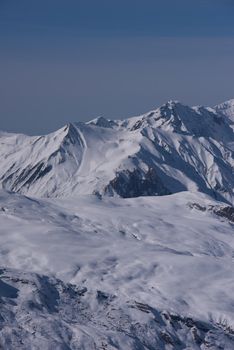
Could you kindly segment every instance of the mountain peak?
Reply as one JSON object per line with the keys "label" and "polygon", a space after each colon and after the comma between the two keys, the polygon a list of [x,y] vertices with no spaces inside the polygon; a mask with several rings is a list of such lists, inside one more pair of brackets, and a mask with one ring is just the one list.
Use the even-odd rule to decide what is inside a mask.
{"label": "mountain peak", "polygon": [[231,119],[231,121],[234,121],[234,99],[231,99],[217,105],[214,107],[217,112],[222,114]]}
{"label": "mountain peak", "polygon": [[112,120],[107,119],[101,116],[98,117],[88,122],[87,124],[93,125],[106,128],[111,128],[117,124]]}
{"label": "mountain peak", "polygon": [[221,103],[216,106],[217,107],[223,105],[234,105],[234,98],[232,99],[230,99]]}
{"label": "mountain peak", "polygon": [[79,132],[78,131],[75,123],[73,123],[69,122],[69,123],[65,125],[65,126],[62,130],[62,131],[64,135],[63,140],[63,142],[67,143],[70,142],[71,144],[75,144],[76,142],[80,140]]}
{"label": "mountain peak", "polygon": [[4,134],[1,138],[2,145],[0,155],[0,159],[2,166],[0,170],[0,185],[5,188],[30,195],[43,196],[61,196],[97,193],[129,197],[139,195],[162,194],[179,192],[185,190],[198,190],[224,198],[234,203],[233,156],[231,151],[234,143],[234,135],[229,119],[214,109],[203,107],[191,107],[184,105],[178,101],[171,100],[159,108],[145,114],[124,120],[114,121],[99,117],[86,123],[69,123],[62,128],[48,135],[37,137],[27,137],[20,135],[5,139]]}
{"label": "mountain peak", "polygon": [[169,107],[174,107],[178,105],[183,105],[179,102],[181,101],[175,100],[171,100],[167,101],[164,105],[165,105]]}

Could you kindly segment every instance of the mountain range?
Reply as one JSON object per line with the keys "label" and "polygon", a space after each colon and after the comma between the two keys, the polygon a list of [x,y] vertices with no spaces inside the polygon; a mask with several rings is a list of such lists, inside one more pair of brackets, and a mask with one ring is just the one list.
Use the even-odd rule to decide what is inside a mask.
{"label": "mountain range", "polygon": [[234,156],[234,99],[212,108],[198,107],[189,107],[175,101],[171,101],[158,108],[143,115],[123,120],[108,120],[101,117],[86,123],[71,123],[52,133],[44,136],[29,136],[18,134],[0,133],[0,159],[1,163],[0,176],[0,185],[5,189],[24,194],[43,197],[62,197],[95,193],[99,195],[120,196],[126,198],[147,195],[162,195],[186,191],[199,191],[209,194],[218,199],[233,203],[234,199],[234,178],[233,174]]}
{"label": "mountain range", "polygon": [[52,133],[41,136],[31,136],[0,132],[0,348],[10,350],[157,350],[232,350],[234,346],[234,278],[234,206],[234,99],[213,107],[189,107],[175,101],[170,101],[158,108],[143,115],[121,120],[110,120],[100,117],[85,123],[71,123]]}

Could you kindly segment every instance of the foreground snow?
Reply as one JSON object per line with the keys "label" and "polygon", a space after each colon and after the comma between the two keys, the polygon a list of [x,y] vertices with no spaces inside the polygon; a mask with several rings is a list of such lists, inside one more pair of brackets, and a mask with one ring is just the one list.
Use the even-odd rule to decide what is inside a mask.
{"label": "foreground snow", "polygon": [[65,199],[36,199],[0,191],[0,220],[1,224],[0,245],[1,252],[0,259],[1,270],[0,281],[1,314],[0,321],[0,345],[5,349],[180,349],[234,349],[234,311],[233,280],[234,256],[233,209],[203,194],[186,192],[162,197],[144,197],[131,199],[111,198],[99,199],[95,196]]}

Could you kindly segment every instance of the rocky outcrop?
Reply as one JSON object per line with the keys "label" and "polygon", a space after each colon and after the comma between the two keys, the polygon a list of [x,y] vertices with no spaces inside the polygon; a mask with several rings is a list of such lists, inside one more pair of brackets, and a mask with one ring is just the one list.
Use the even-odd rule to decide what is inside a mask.
{"label": "rocky outcrop", "polygon": [[117,194],[121,197],[126,198],[132,197],[147,196],[152,196],[154,195],[159,196],[171,194],[171,192],[166,188],[161,180],[157,174],[155,169],[151,168],[145,173],[142,173],[140,170],[136,169],[132,171],[128,171],[128,170],[117,173],[115,178],[105,187],[104,193],[111,195]]}

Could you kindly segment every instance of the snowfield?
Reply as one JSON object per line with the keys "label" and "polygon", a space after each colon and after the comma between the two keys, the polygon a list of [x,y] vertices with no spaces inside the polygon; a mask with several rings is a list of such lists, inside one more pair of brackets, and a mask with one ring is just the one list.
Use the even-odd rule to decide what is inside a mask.
{"label": "snowfield", "polygon": [[155,110],[138,117],[113,121],[101,117],[86,123],[72,123],[46,136],[30,136],[0,132],[0,350],[42,350],[176,350],[189,349],[200,350],[234,350],[234,179],[233,175],[234,157],[234,99],[212,108],[190,107],[171,101]]}
{"label": "snowfield", "polygon": [[4,191],[0,192],[1,247],[1,275],[0,293],[2,302],[0,323],[1,329],[0,345],[5,349],[180,349],[234,349],[234,281],[233,277],[234,261],[234,214],[227,205],[216,201],[204,194],[184,192],[174,195],[159,197],[144,197],[131,199],[113,198],[98,199],[95,195],[64,199],[35,199]]}

